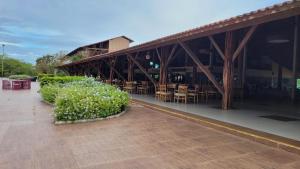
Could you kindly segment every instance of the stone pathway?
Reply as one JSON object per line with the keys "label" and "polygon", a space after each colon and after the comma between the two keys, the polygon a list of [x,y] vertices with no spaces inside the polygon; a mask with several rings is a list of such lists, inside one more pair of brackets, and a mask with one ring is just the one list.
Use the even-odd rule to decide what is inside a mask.
{"label": "stone pathway", "polygon": [[131,109],[125,114],[119,118],[97,122],[81,124],[61,125],[57,126],[52,123],[52,107],[41,102],[39,94],[37,93],[38,85],[34,83],[31,91],[0,91],[0,169],[7,169],[79,169],[145,169],[191,169],[198,168],[205,169],[244,168],[255,169],[259,168],[268,169],[300,169],[300,156],[270,147],[199,125],[195,123],[174,117],[137,105],[131,105]]}

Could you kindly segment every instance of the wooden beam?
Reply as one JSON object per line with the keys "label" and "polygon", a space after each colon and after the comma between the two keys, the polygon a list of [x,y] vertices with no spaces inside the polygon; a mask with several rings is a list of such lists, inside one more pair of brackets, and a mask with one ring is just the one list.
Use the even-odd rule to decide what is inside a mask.
{"label": "wooden beam", "polygon": [[148,73],[142,66],[135,58],[133,58],[131,54],[127,54],[127,55],[135,64],[135,65],[139,66],[138,67],[146,76],[153,84],[156,89],[156,82],[155,81]]}
{"label": "wooden beam", "polygon": [[256,29],[257,29],[258,25],[253,25],[255,26],[252,26],[246,34],[236,50],[233,55],[233,61],[237,58],[244,47],[252,36]]}
{"label": "wooden beam", "polygon": [[291,98],[293,103],[295,103],[296,99],[296,90],[297,84],[296,86],[297,80],[297,64],[298,48],[298,43],[299,27],[299,17],[297,16],[295,16],[294,33],[293,51],[293,64],[292,81],[292,89]]}
{"label": "wooden beam", "polygon": [[174,54],[178,46],[178,44],[175,44],[172,49],[170,54],[169,55],[167,59],[166,66],[168,66],[170,62],[171,61]]}
{"label": "wooden beam", "polygon": [[219,46],[213,38],[212,36],[208,36],[208,37],[210,41],[213,45],[223,60],[224,60],[225,57],[223,52],[222,51]]}
{"label": "wooden beam", "polygon": [[159,60],[161,61],[161,54],[159,53],[158,48],[156,48],[156,52]]}
{"label": "wooden beam", "polygon": [[219,92],[223,95],[224,95],[224,91],[222,87],[220,85],[216,80],[213,74],[205,67],[194,53],[185,43],[180,41],[179,39],[178,42],[180,46],[181,46],[192,59],[196,64],[198,67],[207,77],[213,84]]}
{"label": "wooden beam", "polygon": [[117,69],[116,69],[111,65],[105,61],[103,62],[106,63],[114,73],[116,73],[118,77],[119,77],[124,81],[126,81],[126,79],[119,73]]}

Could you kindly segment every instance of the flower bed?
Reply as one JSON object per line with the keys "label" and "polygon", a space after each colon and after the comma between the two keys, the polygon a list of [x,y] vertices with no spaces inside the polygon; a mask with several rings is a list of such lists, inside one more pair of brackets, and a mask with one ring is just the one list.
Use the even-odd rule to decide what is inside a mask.
{"label": "flower bed", "polygon": [[124,111],[129,102],[129,98],[127,93],[122,91],[115,87],[105,84],[97,82],[94,79],[89,78],[79,81],[74,81],[69,83],[61,84],[52,84],[43,86],[40,91],[43,99],[44,100],[49,103],[54,103],[54,111],[55,121],[60,121],[69,122],[96,119],[101,119],[116,115]]}

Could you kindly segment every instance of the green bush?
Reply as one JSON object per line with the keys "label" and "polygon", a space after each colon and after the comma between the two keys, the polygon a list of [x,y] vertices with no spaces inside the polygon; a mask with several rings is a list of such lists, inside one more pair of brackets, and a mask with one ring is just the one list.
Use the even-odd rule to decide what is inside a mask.
{"label": "green bush", "polygon": [[71,121],[85,119],[89,119],[102,118],[113,115],[119,113],[125,109],[128,104],[129,100],[128,94],[124,92],[113,86],[98,82],[93,78],[84,78],[81,80],[68,82],[63,84],[59,83],[49,84],[43,86],[40,90],[41,95],[44,101],[51,103],[54,103],[55,109],[55,119],[61,121]]}
{"label": "green bush", "polygon": [[11,75],[10,74],[9,79],[16,79],[20,80],[31,79],[32,77],[28,75],[22,75],[24,74],[20,75]]}
{"label": "green bush", "polygon": [[79,83],[74,85],[70,85],[60,90],[55,101],[55,116],[56,120],[63,121],[71,121],[85,119],[89,119],[102,118],[110,116],[121,112],[128,104],[129,98],[127,93],[120,90],[114,87],[109,85],[96,82],[99,85],[80,85]]}
{"label": "green bush", "polygon": [[54,74],[38,74],[37,78],[40,80],[41,79],[45,77],[54,77]]}
{"label": "green bush", "polygon": [[39,80],[40,82],[40,86],[43,87],[44,85],[51,84],[57,84],[55,83],[63,84],[74,81],[79,81],[85,79],[85,77],[83,76],[56,76],[52,77],[44,77]]}
{"label": "green bush", "polygon": [[43,86],[40,90],[41,95],[43,99],[43,100],[49,103],[54,104],[56,97],[59,91],[62,87],[62,85],[56,84],[51,84]]}

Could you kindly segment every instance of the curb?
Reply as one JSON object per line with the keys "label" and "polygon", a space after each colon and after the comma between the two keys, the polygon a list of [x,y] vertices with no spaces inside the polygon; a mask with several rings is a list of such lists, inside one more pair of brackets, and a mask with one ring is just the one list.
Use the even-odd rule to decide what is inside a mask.
{"label": "curb", "polygon": [[57,125],[72,124],[85,123],[89,122],[93,122],[107,120],[119,117],[124,114],[128,111],[129,107],[126,107],[125,110],[124,110],[120,113],[113,115],[103,118],[87,119],[82,120],[68,121],[55,121],[54,119],[54,124]]}

